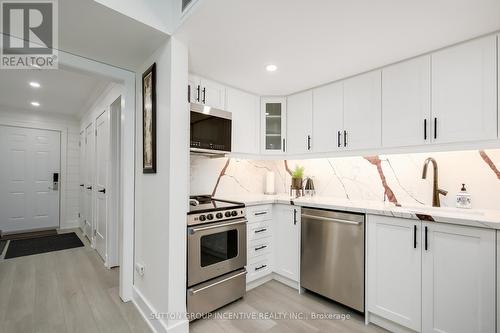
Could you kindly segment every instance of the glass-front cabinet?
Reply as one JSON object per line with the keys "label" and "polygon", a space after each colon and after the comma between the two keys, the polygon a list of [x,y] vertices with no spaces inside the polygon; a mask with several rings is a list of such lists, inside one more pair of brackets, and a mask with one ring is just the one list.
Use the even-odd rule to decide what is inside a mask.
{"label": "glass-front cabinet", "polygon": [[286,152],[286,98],[264,97],[262,100],[261,110],[262,124],[261,128],[262,130],[262,152],[267,153],[282,153]]}

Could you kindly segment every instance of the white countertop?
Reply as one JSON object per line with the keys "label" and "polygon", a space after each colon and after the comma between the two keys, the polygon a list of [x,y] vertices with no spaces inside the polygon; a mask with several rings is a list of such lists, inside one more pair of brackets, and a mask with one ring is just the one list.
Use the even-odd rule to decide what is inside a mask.
{"label": "white countertop", "polygon": [[285,194],[277,195],[272,195],[246,194],[227,197],[217,197],[222,199],[243,202],[248,206],[279,203],[280,204],[292,204],[303,207],[310,207],[362,213],[376,215],[380,215],[410,219],[462,225],[495,229],[500,229],[500,210],[458,209],[460,208],[442,207],[438,208],[426,206],[406,206],[398,207],[390,203],[385,203],[374,201],[359,201],[347,200],[330,197],[319,197],[321,196],[294,198]]}

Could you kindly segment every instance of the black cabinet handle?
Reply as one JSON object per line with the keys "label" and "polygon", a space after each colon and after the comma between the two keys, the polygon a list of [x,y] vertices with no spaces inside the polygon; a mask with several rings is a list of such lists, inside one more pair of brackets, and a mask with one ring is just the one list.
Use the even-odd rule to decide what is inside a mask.
{"label": "black cabinet handle", "polygon": [[341,145],[341,131],[338,131],[337,136],[338,146],[340,149]]}
{"label": "black cabinet handle", "polygon": [[267,248],[267,246],[263,245],[261,246],[257,247],[256,246],[255,251],[257,251]]}
{"label": "black cabinet handle", "polygon": [[416,250],[417,244],[417,227],[418,226],[414,225],[414,238],[413,245]]}
{"label": "black cabinet handle", "polygon": [[90,186],[85,189],[89,190],[92,190],[92,186]]}
{"label": "black cabinet handle", "polygon": [[309,134],[307,137],[307,146],[308,148],[306,149],[310,150],[311,148],[311,137]]}
{"label": "black cabinet handle", "polygon": [[426,252],[428,249],[428,228],[426,225],[425,229],[425,233],[424,246]]}
{"label": "black cabinet handle", "polygon": [[197,87],[197,102],[200,102],[200,90],[201,88],[199,84]]}
{"label": "black cabinet handle", "polygon": [[256,216],[263,215],[267,214],[267,211],[263,211],[261,212],[255,212],[254,215]]}
{"label": "black cabinet handle", "polygon": [[106,193],[106,189],[101,189],[103,190],[98,190],[99,193],[101,193],[105,194]]}
{"label": "black cabinet handle", "polygon": [[188,103],[191,102],[191,85],[188,85]]}
{"label": "black cabinet handle", "polygon": [[283,146],[282,147],[284,153],[286,151],[285,144],[286,143],[284,137],[283,140]]}
{"label": "black cabinet handle", "polygon": [[267,230],[265,227],[264,229],[260,229],[255,231],[255,233],[259,233],[267,231]]}
{"label": "black cabinet handle", "polygon": [[426,142],[427,138],[427,119],[424,119],[424,139]]}
{"label": "black cabinet handle", "polygon": [[202,103],[205,104],[206,102],[206,89],[204,86],[203,91],[203,99]]}
{"label": "black cabinet handle", "polygon": [[434,120],[434,139],[437,139],[437,117],[435,117]]}
{"label": "black cabinet handle", "polygon": [[347,147],[347,132],[348,131],[344,130],[344,147]]}
{"label": "black cabinet handle", "polygon": [[297,223],[297,211],[298,210],[294,209],[294,225],[298,224]]}
{"label": "black cabinet handle", "polygon": [[267,267],[267,265],[262,265],[260,266],[255,268],[255,271],[258,271]]}

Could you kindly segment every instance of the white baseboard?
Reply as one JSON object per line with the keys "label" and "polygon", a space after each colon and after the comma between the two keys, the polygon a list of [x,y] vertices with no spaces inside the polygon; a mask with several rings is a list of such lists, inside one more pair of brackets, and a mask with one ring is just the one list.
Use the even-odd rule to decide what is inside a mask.
{"label": "white baseboard", "polygon": [[133,288],[133,294],[132,301],[152,331],[156,333],[189,333],[189,324],[188,320],[184,320],[177,322],[173,325],[169,326],[161,319],[153,318],[152,314],[156,314],[158,313],[147,299],[143,295],[140,291],[135,288],[135,285]]}
{"label": "white baseboard", "polygon": [[299,282],[295,281],[276,273],[273,273],[273,279],[290,287],[299,291],[300,293],[300,287]]}

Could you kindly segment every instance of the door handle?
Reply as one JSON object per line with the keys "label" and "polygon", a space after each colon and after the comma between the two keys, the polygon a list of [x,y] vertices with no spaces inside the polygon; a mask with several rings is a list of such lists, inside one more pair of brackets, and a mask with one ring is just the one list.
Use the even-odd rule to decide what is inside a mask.
{"label": "door handle", "polygon": [[190,294],[193,295],[202,291],[220,284],[243,275],[245,275],[248,273],[245,271],[242,272],[237,274],[226,278],[209,285],[196,290],[192,289],[189,290]]}
{"label": "door handle", "polygon": [[84,187],[84,184],[81,184],[78,186],[83,187]]}
{"label": "door handle", "polygon": [[418,226],[414,225],[414,236],[413,245],[416,250],[417,244],[417,238],[416,240],[417,234],[417,227]]}
{"label": "door handle", "polygon": [[[306,214],[302,214],[303,219],[304,218],[318,220],[323,221],[327,221],[331,222],[347,224],[355,225],[359,225],[363,222],[352,221],[343,219],[330,218],[328,217],[318,216]],[[304,223],[304,220],[301,221]]]}
{"label": "door handle", "polygon": [[101,189],[103,190],[98,190],[99,193],[101,193],[105,194],[106,193],[106,189]]}
{"label": "door handle", "polygon": [[425,239],[424,246],[426,252],[428,249],[428,228],[429,227],[425,226]]}
{"label": "door handle", "polygon": [[89,190],[92,190],[92,186],[90,186],[85,189]]}

